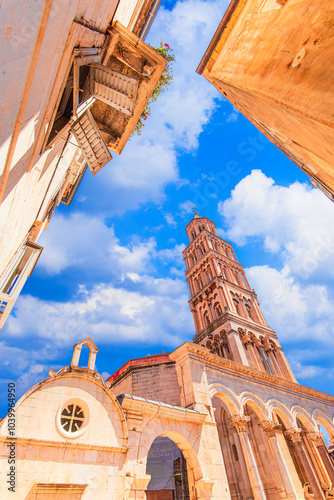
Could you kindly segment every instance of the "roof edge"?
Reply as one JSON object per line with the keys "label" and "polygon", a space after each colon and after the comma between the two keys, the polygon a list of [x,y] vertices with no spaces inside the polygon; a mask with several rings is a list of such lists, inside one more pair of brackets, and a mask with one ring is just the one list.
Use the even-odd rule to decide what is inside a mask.
{"label": "roof edge", "polygon": [[219,24],[209,45],[196,70],[196,74],[197,73],[201,75],[215,48],[222,34],[231,18],[234,11],[239,4],[240,0],[232,0],[229,5],[222,19]]}

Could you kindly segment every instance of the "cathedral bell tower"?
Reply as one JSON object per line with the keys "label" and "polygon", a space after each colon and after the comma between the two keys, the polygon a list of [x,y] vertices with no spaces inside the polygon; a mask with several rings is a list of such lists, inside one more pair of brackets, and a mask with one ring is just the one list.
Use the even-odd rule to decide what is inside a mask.
{"label": "cathedral bell tower", "polygon": [[189,287],[191,298],[189,302],[194,319],[196,333],[193,342],[206,347],[214,354],[274,375],[290,380],[296,380],[275,333],[267,324],[261,311],[255,291],[250,288],[242,266],[237,260],[232,245],[219,237],[212,221],[195,213],[194,217],[186,228],[190,243],[183,252],[186,268],[186,276]]}

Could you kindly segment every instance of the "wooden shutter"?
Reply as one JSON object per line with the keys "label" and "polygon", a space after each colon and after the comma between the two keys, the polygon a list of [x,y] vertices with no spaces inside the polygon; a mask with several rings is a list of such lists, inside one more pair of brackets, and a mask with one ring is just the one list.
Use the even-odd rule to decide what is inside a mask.
{"label": "wooden shutter", "polygon": [[93,64],[90,68],[91,93],[93,96],[118,110],[132,117],[134,110],[138,86],[138,80],[131,77],[110,69],[108,67],[98,64]]}
{"label": "wooden shutter", "polygon": [[80,147],[90,169],[93,175],[108,163],[112,158],[109,150],[90,111],[87,110],[79,117],[71,127],[79,146]]}

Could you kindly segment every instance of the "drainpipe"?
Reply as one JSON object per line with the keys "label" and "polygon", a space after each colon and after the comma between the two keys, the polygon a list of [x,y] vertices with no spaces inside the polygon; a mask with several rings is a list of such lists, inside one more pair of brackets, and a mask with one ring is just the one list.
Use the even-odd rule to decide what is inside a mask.
{"label": "drainpipe", "polygon": [[144,41],[147,35],[152,23],[153,22],[159,7],[160,7],[161,0],[154,0],[153,4],[148,14],[147,18],[143,27],[138,38]]}

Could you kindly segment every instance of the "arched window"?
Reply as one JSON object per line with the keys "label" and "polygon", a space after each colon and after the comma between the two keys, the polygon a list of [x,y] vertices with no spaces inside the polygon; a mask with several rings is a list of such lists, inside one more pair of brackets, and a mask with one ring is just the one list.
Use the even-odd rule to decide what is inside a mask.
{"label": "arched window", "polygon": [[204,313],[204,318],[203,316],[204,322],[204,323],[207,327],[210,323],[210,319],[208,313],[206,313],[208,312]]}
{"label": "arched window", "polygon": [[237,271],[235,274],[236,281],[239,286],[243,287],[244,285],[244,284],[241,278],[239,273]]}
{"label": "arched window", "polygon": [[240,304],[238,300],[234,298],[233,301],[236,312],[240,315],[238,316],[242,316],[242,312]]}
{"label": "arched window", "polygon": [[256,321],[253,310],[250,304],[248,303],[246,303],[245,306],[245,308],[247,312],[247,314],[249,318],[250,319],[255,322]]}
{"label": "arched window", "polygon": [[232,444],[232,453],[235,461],[239,461],[238,453],[237,452],[236,445],[234,444]]}
{"label": "arched window", "polygon": [[218,304],[215,307],[215,311],[217,319],[218,318],[223,314],[222,311],[220,304]]}

